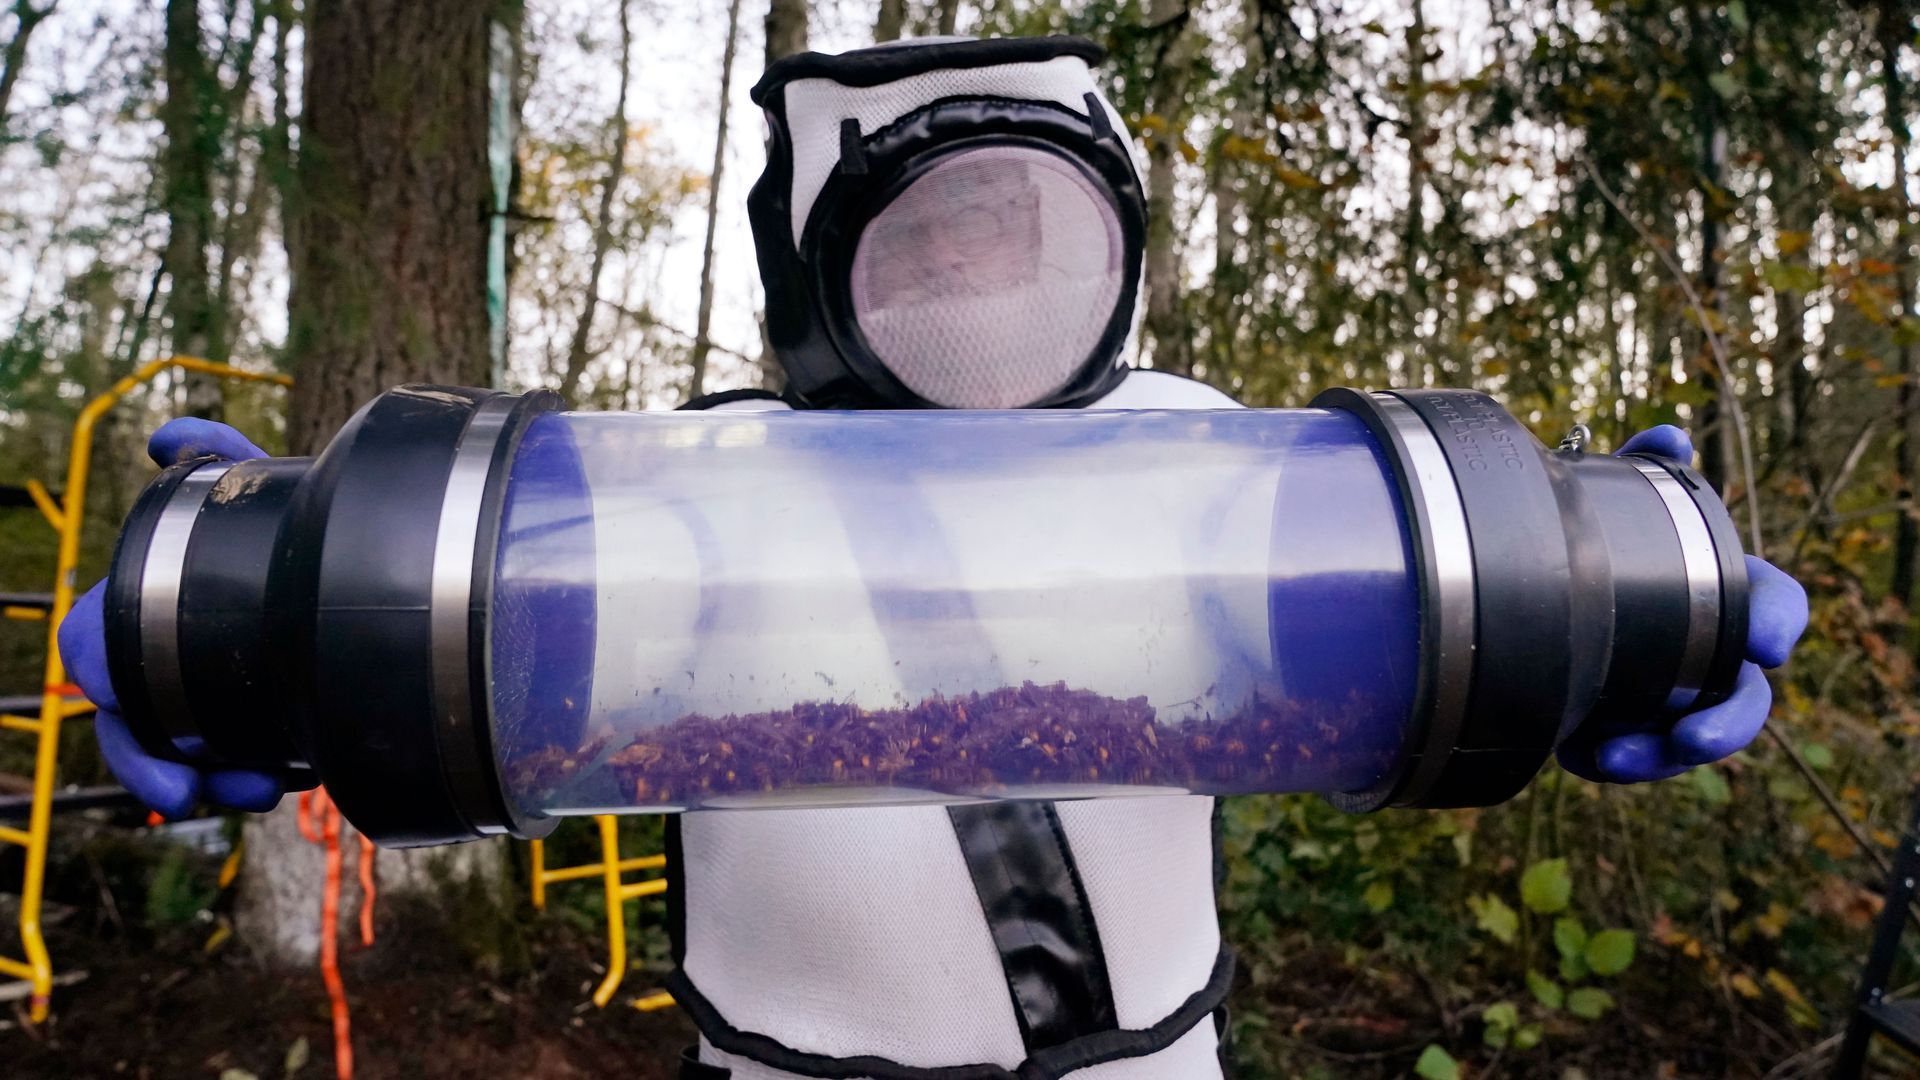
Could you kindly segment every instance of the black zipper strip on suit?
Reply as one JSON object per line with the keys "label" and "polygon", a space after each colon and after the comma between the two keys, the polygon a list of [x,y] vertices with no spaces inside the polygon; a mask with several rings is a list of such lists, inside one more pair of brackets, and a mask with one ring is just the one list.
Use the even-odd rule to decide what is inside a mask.
{"label": "black zipper strip on suit", "polygon": [[676,969],[684,965],[686,950],[686,920],[684,863],[681,837],[680,814],[670,814],[665,824],[663,853],[666,860],[665,875],[667,886],[665,893],[666,903],[666,926],[670,947],[670,957]]}
{"label": "black zipper strip on suit", "polygon": [[1024,1045],[1029,1054],[1118,1026],[1111,985],[1092,911],[1056,811],[1050,802],[1013,801],[950,807],[948,813],[1001,961]]}
{"label": "black zipper strip on suit", "polygon": [[1112,1029],[1098,1032],[1034,1053],[1014,1069],[992,1064],[916,1067],[873,1055],[838,1057],[799,1051],[762,1034],[742,1031],[732,1026],[704,996],[680,968],[668,975],[665,985],[707,1041],[720,1050],[784,1072],[820,1080],[1058,1080],[1073,1072],[1114,1060],[1143,1057],[1163,1051],[1191,1031],[1199,1023],[1215,1016],[1231,988],[1234,970],[1232,956],[1223,947],[1206,984],[1160,1022],[1144,1029]]}

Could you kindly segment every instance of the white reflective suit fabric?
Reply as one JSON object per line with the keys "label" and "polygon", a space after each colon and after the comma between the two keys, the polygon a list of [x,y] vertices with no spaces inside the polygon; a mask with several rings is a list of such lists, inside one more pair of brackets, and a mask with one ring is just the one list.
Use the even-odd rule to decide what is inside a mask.
{"label": "white reflective suit fabric", "polygon": [[[1030,1057],[1020,1008],[952,819],[941,805],[695,812],[677,818],[681,974],[731,1031],[751,1033],[802,1054],[838,1058],[870,1057],[922,1069],[985,1064],[1013,1070]],[[1213,981],[1221,948],[1215,905],[1211,798],[1192,796],[1109,798],[1051,804],[1097,932],[1117,1028],[1136,1032],[1163,1026]],[[1213,1019],[1203,1012],[1156,1051],[1063,1072],[1073,1080],[1213,1080],[1221,1076]],[[1093,408],[1225,408],[1237,405],[1219,391],[1166,373],[1134,372]],[[699,1061],[731,1070],[731,1080],[779,1080],[800,1075],[719,1047],[704,1022]],[[742,401],[719,408],[783,407],[773,401]]]}

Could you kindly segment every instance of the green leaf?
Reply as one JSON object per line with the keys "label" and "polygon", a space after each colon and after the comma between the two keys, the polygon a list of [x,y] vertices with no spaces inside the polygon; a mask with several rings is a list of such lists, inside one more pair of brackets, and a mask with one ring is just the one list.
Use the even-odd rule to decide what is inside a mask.
{"label": "green leaf", "polygon": [[1383,881],[1374,881],[1363,893],[1362,902],[1371,911],[1377,914],[1386,910],[1392,905],[1394,898],[1394,889],[1390,882]]}
{"label": "green leaf", "polygon": [[1459,1080],[1461,1074],[1459,1065],[1451,1055],[1438,1045],[1429,1045],[1422,1052],[1415,1065],[1415,1073],[1424,1080]]}
{"label": "green leaf", "polygon": [[1819,271],[1805,264],[1768,261],[1762,265],[1762,277],[1768,287],[1776,291],[1791,292],[1811,292],[1822,286]]}
{"label": "green leaf", "polygon": [[1488,1006],[1483,1010],[1482,1019],[1490,1028],[1514,1029],[1519,1025],[1518,1009],[1510,1002],[1502,1001]]}
{"label": "green leaf", "polygon": [[1718,770],[1709,765],[1704,765],[1693,769],[1688,774],[1689,781],[1701,799],[1711,805],[1726,805],[1731,799],[1731,791],[1727,782]]}
{"label": "green leaf", "polygon": [[1802,745],[1800,749],[1803,757],[1809,766],[1817,770],[1824,770],[1832,766],[1834,759],[1831,749],[1823,744],[1810,742]]}
{"label": "green leaf", "polygon": [[1732,99],[1739,91],[1739,83],[1729,71],[1721,70],[1714,72],[1707,77],[1707,83],[1722,99]]}
{"label": "green leaf", "polygon": [[1579,919],[1572,916],[1564,916],[1554,921],[1553,938],[1556,949],[1561,957],[1582,955],[1587,945],[1588,935]]}
{"label": "green leaf", "polygon": [[1563,989],[1557,982],[1538,972],[1530,969],[1525,976],[1529,989],[1540,1004],[1549,1009],[1558,1009],[1563,1005],[1565,996]]}
{"label": "green leaf", "polygon": [[1521,882],[1521,898],[1527,908],[1539,914],[1555,914],[1566,909],[1570,899],[1572,885],[1567,862],[1563,857],[1536,862],[1524,872]]}
{"label": "green leaf", "polygon": [[1542,1040],[1543,1034],[1543,1026],[1537,1023],[1531,1023],[1518,1028],[1514,1033],[1512,1041],[1514,1048],[1521,1050],[1529,1050],[1539,1045]]}
{"label": "green leaf", "polygon": [[1597,1019],[1615,1004],[1612,995],[1605,990],[1595,987],[1580,987],[1567,994],[1566,1004],[1568,1011],[1576,1017],[1589,1020]]}
{"label": "green leaf", "polygon": [[1478,927],[1504,944],[1513,944],[1517,938],[1520,919],[1515,911],[1496,896],[1488,894],[1482,896],[1469,898],[1468,903],[1476,918]]}
{"label": "green leaf", "polygon": [[1595,974],[1606,976],[1616,975],[1625,970],[1633,961],[1635,954],[1635,936],[1631,931],[1622,929],[1607,929],[1594,934],[1587,943],[1584,955],[1586,962]]}
{"label": "green leaf", "polygon": [[1562,981],[1572,983],[1584,979],[1590,972],[1584,956],[1584,952],[1561,956],[1558,968]]}
{"label": "green leaf", "polygon": [[1728,0],[1726,7],[1727,18],[1731,29],[1737,34],[1745,34],[1751,25],[1744,0]]}

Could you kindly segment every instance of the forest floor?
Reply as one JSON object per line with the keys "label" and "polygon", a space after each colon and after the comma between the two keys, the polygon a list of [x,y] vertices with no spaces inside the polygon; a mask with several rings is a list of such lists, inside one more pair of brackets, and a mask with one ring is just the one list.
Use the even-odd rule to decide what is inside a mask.
{"label": "forest floor", "polygon": [[[1728,1012],[1723,996],[1701,992],[1694,962],[1651,942],[1619,989],[1619,1004],[1596,1021],[1577,1021],[1561,1012],[1543,1017],[1540,1045],[1525,1053],[1482,1046],[1483,1014],[1500,999],[1526,1003],[1522,994],[1479,964],[1438,965],[1430,952],[1342,946],[1305,927],[1235,944],[1242,961],[1232,1000],[1234,1080],[1380,1080],[1408,1077],[1425,1048],[1445,1045],[1463,1058],[1457,1076],[1474,1080],[1758,1080],[1832,1030],[1795,1028],[1777,1009]],[[56,990],[54,1020],[39,1028],[26,1024],[24,1001],[0,1002],[0,1075],[12,1080],[136,1077],[145,1080],[325,1080],[335,1075],[329,1001],[317,966],[278,972],[259,963],[236,937],[206,948],[225,897],[212,886],[220,860],[153,843],[140,829],[103,828],[70,833],[49,882],[49,942],[61,974],[85,976]],[[518,903],[485,918],[473,902],[380,900],[381,933],[371,948],[343,942],[341,966],[349,1004],[357,1080],[676,1080],[677,1055],[697,1037],[685,1014],[590,1005],[606,950],[597,910],[568,906],[591,899],[591,890],[575,890],[542,916]],[[641,912],[633,954],[663,958],[658,911]],[[13,897],[0,891],[0,950],[12,950]],[[1875,1076],[1919,1076],[1915,1063],[1886,1053]],[[618,1002],[649,989],[657,976],[635,969]],[[17,861],[0,852],[0,890],[17,874]],[[1817,1057],[1797,1068],[1773,1075],[1816,1076]]]}
{"label": "forest floor", "polygon": [[[58,991],[55,1022],[30,1029],[17,1005],[0,1020],[0,1073],[21,1080],[130,1077],[152,1080],[199,1076],[214,1080],[323,1080],[334,1075],[328,1001],[317,971],[271,972],[233,946],[209,957],[186,939],[141,947],[81,934],[56,933],[53,943],[65,971],[85,970],[87,977]],[[674,1080],[678,1052],[696,1037],[683,1012],[641,1013],[618,1004],[601,1011],[588,1004],[599,941],[564,929],[559,940],[542,940],[536,968],[505,980],[482,977],[439,944],[384,936],[370,949],[349,949],[344,957],[356,1080],[587,1080]],[[1416,981],[1351,971],[1330,952],[1301,958],[1265,996],[1263,1010],[1274,1025],[1237,1049],[1268,1060],[1242,1075],[1342,1078],[1406,1077],[1420,1048],[1469,1018],[1448,1016]],[[1462,1076],[1590,1080],[1761,1075],[1772,1062],[1743,1061],[1711,1040],[1709,1018],[1621,1014],[1605,1023],[1554,1033],[1548,1053],[1496,1058],[1462,1071]],[[626,990],[643,990],[646,977],[637,971]],[[1243,983],[1236,996],[1246,1008],[1251,989]]]}
{"label": "forest floor", "polygon": [[[129,1077],[151,1080],[197,1077],[219,1080],[322,1080],[335,1075],[329,1004],[318,969],[276,973],[231,947],[208,957],[191,941],[176,940],[171,947],[145,947],[58,931],[51,942],[63,971],[86,971],[87,978],[57,991],[55,1021],[39,1030],[24,1025],[24,1009],[11,1008],[0,1023],[0,1073],[17,1080]],[[599,944],[584,937],[543,944],[536,969],[509,980],[487,980],[438,943],[413,943],[389,934],[368,949],[346,948],[341,965],[349,999],[355,1080],[570,1080],[613,1076],[627,1080],[672,1080],[679,1052],[696,1038],[690,1023],[676,1010],[644,1014],[620,1004],[596,1010],[587,997],[599,974],[590,961]]]}

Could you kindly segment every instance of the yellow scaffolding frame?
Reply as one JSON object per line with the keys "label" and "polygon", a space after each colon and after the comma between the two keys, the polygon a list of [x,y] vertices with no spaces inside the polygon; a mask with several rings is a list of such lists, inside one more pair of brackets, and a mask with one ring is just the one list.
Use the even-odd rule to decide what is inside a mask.
{"label": "yellow scaffolding frame", "polygon": [[290,385],[293,381],[285,375],[254,372],[189,356],[171,356],[146,363],[86,404],[74,423],[63,500],[57,504],[43,484],[30,480],[26,485],[38,509],[60,535],[52,605],[45,615],[49,628],[39,717],[0,716],[0,728],[34,734],[38,737],[28,829],[0,827],[0,842],[15,843],[27,849],[21,892],[19,926],[25,961],[0,955],[0,974],[31,985],[30,1019],[36,1023],[46,1020],[54,976],[40,921],[60,727],[64,719],[91,711],[91,704],[73,698],[58,650],[57,632],[73,601],[94,430],[99,419],[127,394],[164,372],[178,369],[234,380]]}
{"label": "yellow scaffolding frame", "polygon": [[[603,886],[608,925],[609,947],[608,971],[591,997],[596,1006],[605,1007],[617,991],[627,971],[625,902],[665,892],[669,884],[662,878],[651,878],[631,883],[623,881],[624,874],[631,871],[664,869],[668,860],[662,855],[621,858],[617,829],[618,819],[612,815],[594,815],[601,839],[601,861],[553,869],[546,868],[543,840],[530,840],[532,869],[532,903],[537,910],[545,910],[547,886],[553,883],[599,877]],[[642,1011],[655,1011],[676,1005],[670,993],[658,991],[633,999],[629,1004]]]}

